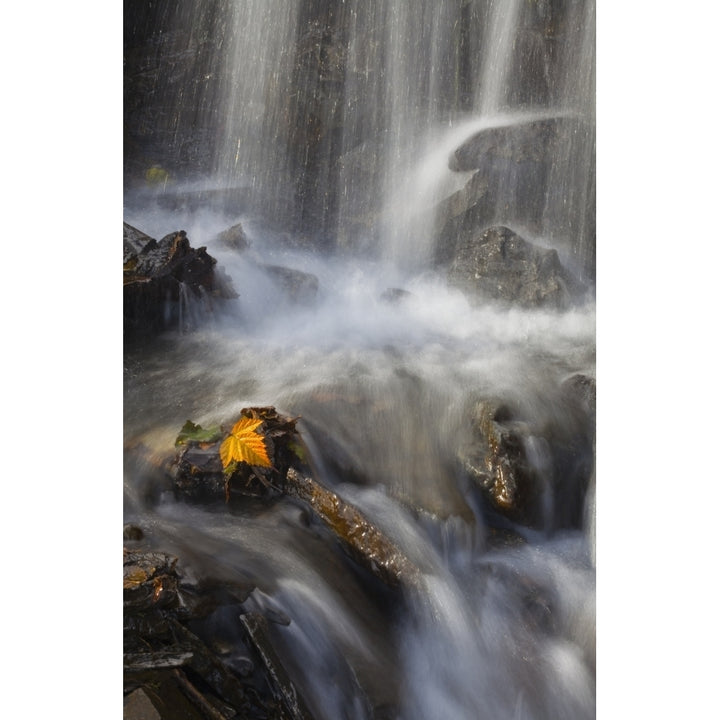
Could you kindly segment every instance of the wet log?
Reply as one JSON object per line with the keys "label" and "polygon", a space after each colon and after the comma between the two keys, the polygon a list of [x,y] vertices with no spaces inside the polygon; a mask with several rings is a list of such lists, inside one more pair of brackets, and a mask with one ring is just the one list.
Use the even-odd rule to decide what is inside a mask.
{"label": "wet log", "polygon": [[311,478],[300,473],[292,467],[287,474],[285,491],[298,497],[307,503],[313,511],[333,532],[354,559],[390,586],[398,586],[402,583],[417,583],[421,573],[415,566],[380,530],[373,525],[353,506],[341,499],[338,495],[323,487]]}
{"label": "wet log", "polygon": [[125,671],[135,672],[165,668],[178,668],[188,665],[193,656],[193,653],[183,648],[173,648],[146,653],[125,653],[123,659],[123,664]]}

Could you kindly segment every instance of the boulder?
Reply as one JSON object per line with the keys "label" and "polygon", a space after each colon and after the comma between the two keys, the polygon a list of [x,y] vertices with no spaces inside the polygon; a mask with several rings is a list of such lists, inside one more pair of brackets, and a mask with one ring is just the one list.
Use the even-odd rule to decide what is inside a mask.
{"label": "boulder", "polygon": [[231,227],[219,233],[216,237],[217,241],[221,243],[229,249],[239,252],[243,252],[250,246],[250,242],[246,233],[241,223],[237,223]]}
{"label": "boulder", "polygon": [[557,252],[553,249],[544,249],[528,242],[507,227],[495,226],[460,240],[448,272],[449,283],[466,293],[474,302],[495,301],[524,308],[547,308],[560,310],[567,309],[580,295],[583,286],[561,265]]}
{"label": "boulder", "polygon": [[531,162],[542,162],[552,158],[558,147],[572,130],[577,121],[566,118],[554,117],[507,125],[485,128],[472,136],[456,149],[449,159],[449,168],[455,171],[469,171],[484,168],[489,158],[504,158],[516,163]]}
{"label": "boulder", "polygon": [[212,298],[228,299],[237,297],[230,280],[222,271],[216,268],[216,260],[207,253],[205,247],[193,249],[184,231],[173,232],[158,241],[124,222],[123,262],[124,328],[126,339],[151,335],[170,329],[185,329],[197,315],[190,312],[193,299],[196,307],[211,309]]}

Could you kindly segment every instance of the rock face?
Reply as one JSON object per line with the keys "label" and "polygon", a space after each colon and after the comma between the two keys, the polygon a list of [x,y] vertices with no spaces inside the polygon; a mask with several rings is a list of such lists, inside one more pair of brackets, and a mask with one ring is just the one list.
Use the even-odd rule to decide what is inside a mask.
{"label": "rock face", "polygon": [[216,268],[216,260],[207,254],[205,247],[193,250],[184,231],[171,232],[159,242],[124,222],[123,286],[124,290],[124,330],[126,338],[153,335],[168,329],[186,329],[181,325],[193,322],[190,304],[195,300],[210,304],[213,298],[233,298],[237,297],[228,278]]}
{"label": "rock face", "polygon": [[177,174],[202,173],[212,170],[214,144],[216,136],[215,127],[203,117],[198,117],[198,107],[210,104],[219,91],[220,79],[216,41],[224,27],[226,0],[204,0],[201,13],[189,3],[147,2],[129,0],[124,5],[123,103],[124,107],[124,174],[126,186],[143,185],[152,179],[147,172],[157,165],[172,178]]}
{"label": "rock face", "polygon": [[467,293],[472,299],[497,301],[526,308],[548,308],[561,310],[570,306],[580,290],[580,285],[561,264],[556,251],[543,249],[531,244],[506,227],[496,226],[461,241],[448,272],[448,279],[451,284]]}

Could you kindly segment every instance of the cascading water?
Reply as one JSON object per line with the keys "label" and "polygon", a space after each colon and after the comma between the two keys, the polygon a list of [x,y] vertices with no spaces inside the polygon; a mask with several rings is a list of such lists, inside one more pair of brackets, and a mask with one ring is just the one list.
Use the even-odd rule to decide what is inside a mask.
{"label": "cascading water", "polygon": [[[421,578],[399,602],[379,595],[294,504],[282,501],[241,517],[163,497],[147,501],[147,471],[128,458],[125,475],[125,520],[141,525],[153,547],[174,553],[196,572],[256,585],[247,606],[288,621],[271,623],[271,635],[293,681],[315,718],[579,719],[595,717],[595,584],[593,523],[559,523],[565,508],[549,493],[542,498],[542,521],[531,528],[506,524],[523,542],[493,545],[485,503],[459,461],[472,438],[470,417],[479,398],[498,398],[519,408],[519,416],[533,429],[566,422],[557,389],[575,374],[594,377],[595,311],[591,300],[565,311],[509,309],[472,302],[447,284],[433,263],[445,201],[470,183],[477,170],[450,170],[450,155],[485,128],[523,126],[536,119],[575,117],[544,169],[541,208],[530,220],[522,215],[517,172],[497,162],[491,180],[498,188],[486,221],[524,229],[591,278],[594,253],[594,3],[449,0],[408,4],[397,0],[229,2],[216,1],[167,22],[181,94],[157,80],[153,95],[178,111],[157,116],[172,140],[142,158],[169,167],[171,183],[149,190],[128,185],[124,220],[156,238],[182,226],[193,245],[205,245],[240,293],[190,333],[171,332],[144,346],[125,349],[125,441],[172,453],[174,439],[187,418],[203,425],[229,421],[242,407],[272,405],[294,417],[311,453],[317,479],[358,508],[421,570]],[[318,277],[318,298],[307,307],[284,299],[264,267],[281,264]],[[189,126],[208,139],[207,155],[183,178],[186,162],[172,166]],[[543,480],[556,471],[544,440],[531,432],[526,437],[527,460]],[[216,240],[220,231],[241,220],[252,242],[250,253],[238,254]],[[194,27],[207,56],[186,66],[173,34]],[[389,287],[408,291],[399,303],[382,300]],[[198,208],[183,199],[199,189],[205,193]],[[220,631],[232,639],[237,618],[228,618]],[[583,511],[592,519],[595,501],[590,493]],[[209,189],[224,190],[220,206]],[[194,312],[184,297],[183,319]]]}

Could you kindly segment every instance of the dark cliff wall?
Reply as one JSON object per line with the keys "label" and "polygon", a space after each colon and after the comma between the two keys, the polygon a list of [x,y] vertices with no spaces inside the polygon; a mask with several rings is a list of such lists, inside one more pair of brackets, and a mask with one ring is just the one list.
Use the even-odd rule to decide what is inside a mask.
{"label": "dark cliff wall", "polygon": [[133,0],[124,0],[123,87],[124,95],[124,178],[126,188],[143,183],[147,171],[155,165],[175,174],[190,176],[209,172],[212,168],[215,136],[211,109],[219,90],[218,59],[217,48],[225,32],[224,0],[205,0],[201,3]]}

